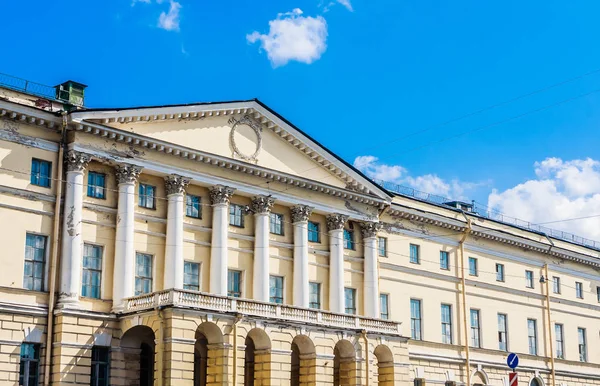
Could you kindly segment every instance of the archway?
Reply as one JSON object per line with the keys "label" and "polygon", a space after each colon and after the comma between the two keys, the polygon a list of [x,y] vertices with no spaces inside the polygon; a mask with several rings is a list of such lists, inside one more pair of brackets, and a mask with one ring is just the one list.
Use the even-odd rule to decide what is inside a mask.
{"label": "archway", "polygon": [[244,375],[244,386],[251,386],[255,384],[262,384],[263,378],[268,383],[270,379],[270,360],[271,342],[265,331],[259,328],[254,328],[248,332],[245,342],[246,347],[245,350]]}
{"label": "archway", "polygon": [[[214,377],[217,373],[222,372],[223,365],[219,366],[214,365],[217,363],[216,358],[220,350],[218,350],[223,342],[223,335],[221,330],[216,324],[209,322],[205,322],[198,326],[195,335],[196,342],[194,348],[194,386],[205,386],[211,384],[215,381]],[[209,378],[209,359],[216,359],[210,363],[221,371],[211,372],[213,376]],[[221,349],[221,355],[224,355]]]}
{"label": "archway", "polygon": [[377,373],[378,385],[389,386],[394,386],[394,360],[392,352],[388,346],[382,345],[378,345],[374,351],[374,355],[377,360]]}
{"label": "archway", "polygon": [[530,381],[529,386],[544,386],[544,382],[543,381],[539,376],[534,376]]}
{"label": "archway", "polygon": [[147,326],[135,326],[125,332],[122,337],[120,344],[123,352],[126,372],[127,384],[145,386],[152,386],[154,382],[155,342],[155,335],[152,329]]}
{"label": "archway", "polygon": [[298,335],[293,340],[291,346],[292,351],[291,362],[291,386],[304,386],[315,385],[314,376],[312,382],[310,375],[316,374],[316,350],[313,342],[308,336],[302,335]]}
{"label": "archway", "polygon": [[334,386],[349,385],[356,385],[356,352],[354,346],[347,340],[343,339],[337,343],[334,349]]}

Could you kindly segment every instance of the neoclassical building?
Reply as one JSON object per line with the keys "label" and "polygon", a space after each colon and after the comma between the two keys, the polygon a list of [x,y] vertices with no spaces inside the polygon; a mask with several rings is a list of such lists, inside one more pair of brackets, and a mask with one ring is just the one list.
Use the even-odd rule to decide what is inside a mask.
{"label": "neoclassical building", "polygon": [[486,215],[461,202],[436,203],[388,190],[377,184],[258,100],[116,109],[83,108],[83,85],[71,81],[53,88],[15,83],[0,85],[0,235],[2,273],[0,280],[0,385],[426,385],[508,385],[507,353],[519,354],[519,383],[535,386],[571,386],[600,385],[600,243],[528,226],[515,226]]}

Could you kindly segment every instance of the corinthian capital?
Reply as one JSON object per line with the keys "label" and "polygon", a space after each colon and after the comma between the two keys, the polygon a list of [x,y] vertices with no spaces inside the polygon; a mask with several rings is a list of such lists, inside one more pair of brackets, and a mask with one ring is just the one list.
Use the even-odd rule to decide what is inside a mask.
{"label": "corinthian capital", "polygon": [[329,231],[343,229],[345,224],[348,219],[349,216],[341,214],[329,214],[327,217],[327,227]]}
{"label": "corinthian capital", "polygon": [[116,166],[115,174],[118,184],[125,183],[135,183],[140,175],[142,168],[138,166],[127,164],[120,164]]}
{"label": "corinthian capital", "polygon": [[309,206],[305,205],[296,205],[290,209],[293,223],[298,222],[306,222],[310,216],[312,212],[313,208]]}
{"label": "corinthian capital", "polygon": [[378,222],[364,222],[360,224],[362,237],[366,239],[367,238],[377,237],[376,236],[378,232],[382,228],[382,224]]}
{"label": "corinthian capital", "polygon": [[275,200],[274,198],[267,196],[260,195],[254,197],[250,206],[252,212],[256,214],[268,214],[271,210]]}
{"label": "corinthian capital", "polygon": [[67,166],[67,171],[71,171],[82,172],[86,169],[89,162],[91,158],[90,155],[76,151],[70,150],[67,154],[65,158],[66,168]]}
{"label": "corinthian capital", "polygon": [[165,177],[165,182],[166,192],[167,196],[173,194],[183,194],[191,179],[174,174]]}
{"label": "corinthian capital", "polygon": [[211,202],[214,205],[220,204],[224,204],[228,205],[231,197],[236,189],[227,186],[221,185],[215,185],[210,189],[209,194]]}

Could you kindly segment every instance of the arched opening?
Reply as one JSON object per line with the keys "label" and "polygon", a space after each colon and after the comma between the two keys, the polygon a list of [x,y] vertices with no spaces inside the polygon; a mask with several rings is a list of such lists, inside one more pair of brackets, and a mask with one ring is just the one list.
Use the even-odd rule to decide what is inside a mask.
{"label": "arched opening", "polygon": [[316,350],[313,342],[308,336],[302,335],[298,335],[293,340],[291,346],[292,351],[291,362],[291,386],[302,386],[315,385],[313,376],[311,381],[311,375],[316,374]]}
{"label": "arched opening", "polygon": [[374,351],[374,355],[377,360],[377,377],[379,385],[390,386],[394,386],[394,362],[393,355],[389,347],[382,345],[378,345]]}
{"label": "arched opening", "polygon": [[209,364],[209,358],[215,359],[212,363],[216,363],[216,355],[219,351],[215,349],[215,345],[223,344],[223,335],[220,329],[216,324],[209,322],[205,322],[198,326],[195,334],[194,359],[194,386],[206,386],[209,381]]}
{"label": "arched opening", "polygon": [[152,329],[147,326],[135,326],[125,332],[121,340],[121,347],[124,355],[127,383],[131,385],[152,386],[154,382],[155,340],[155,335]]}
{"label": "arched opening", "polygon": [[244,386],[252,386],[257,382],[258,384],[262,384],[262,380],[268,381],[270,378],[270,359],[271,341],[263,329],[255,328],[248,332],[245,342],[244,381]]}
{"label": "arched opening", "polygon": [[544,386],[542,379],[536,376],[537,377],[533,377],[530,382],[530,386]]}
{"label": "arched opening", "polygon": [[488,384],[487,377],[482,371],[477,371],[472,375],[472,379],[471,384],[474,386],[483,386]]}
{"label": "arched opening", "polygon": [[356,354],[354,346],[347,340],[340,340],[336,345],[334,349],[334,386],[349,385],[356,385],[356,365],[355,358]]}

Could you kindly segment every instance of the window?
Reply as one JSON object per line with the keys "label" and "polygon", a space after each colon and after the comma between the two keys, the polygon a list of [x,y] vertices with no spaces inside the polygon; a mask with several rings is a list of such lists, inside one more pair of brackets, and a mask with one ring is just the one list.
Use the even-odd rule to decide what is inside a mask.
{"label": "window", "polygon": [[90,386],[109,386],[109,370],[110,366],[109,359],[109,347],[93,346],[92,349],[91,372],[91,379]]}
{"label": "window", "polygon": [[415,378],[413,382],[413,386],[425,386],[425,380],[423,379]]}
{"label": "window", "polygon": [[526,287],[529,288],[534,288],[534,276],[533,271],[526,270],[525,272],[526,280]]}
{"label": "window", "polygon": [[528,333],[528,338],[529,354],[533,355],[537,355],[537,329],[536,320],[532,319],[528,319],[527,321]]}
{"label": "window", "polygon": [[344,243],[344,248],[347,249],[353,250],[355,249],[354,236],[354,231],[348,230],[349,229],[344,229],[343,233]]}
{"label": "window", "polygon": [[270,213],[270,233],[278,235],[283,235],[283,215],[281,214],[274,213]]}
{"label": "window", "polygon": [[411,338],[417,340],[421,340],[422,336],[421,332],[422,330],[421,307],[421,301],[417,299],[410,299],[411,325]]}
{"label": "window", "polygon": [[33,158],[31,166],[31,176],[30,180],[31,184],[44,187],[51,187],[51,163],[47,161],[37,159]]}
{"label": "window", "polygon": [[136,266],[135,289],[135,296],[152,292],[152,255],[141,253],[136,253]]}
{"label": "window", "polygon": [[442,337],[442,342],[446,344],[452,344],[452,318],[451,305],[445,304],[441,304],[441,315]]}
{"label": "window", "polygon": [[579,328],[577,329],[578,335],[578,341],[579,359],[582,363],[587,361],[587,351],[586,334],[586,330],[583,328]]}
{"label": "window", "polygon": [[478,262],[477,258],[469,257],[469,275],[473,276],[477,276],[478,274]]}
{"label": "window", "polygon": [[449,256],[448,252],[444,251],[440,251],[440,268],[442,269],[449,270]]}
{"label": "window", "polygon": [[383,257],[387,257],[387,238],[383,237],[378,237],[378,246],[379,256]]}
{"label": "window", "polygon": [[237,298],[241,297],[241,284],[242,272],[235,270],[228,270],[228,279],[227,283],[228,289],[228,296]]}
{"label": "window", "polygon": [[186,197],[186,217],[196,218],[200,219],[202,215],[201,197],[187,194]]}
{"label": "window", "polygon": [[88,178],[87,195],[89,197],[101,199],[105,199],[106,178],[105,174],[96,172],[91,172],[91,170],[88,174]]}
{"label": "window", "polygon": [[102,259],[103,248],[100,246],[88,244],[84,244],[83,268],[82,273],[82,287],[81,294],[83,297],[87,297],[99,299],[101,298]]}
{"label": "window", "polygon": [[37,291],[44,291],[45,267],[47,237],[44,236],[26,233],[26,243],[24,267],[24,272],[23,285],[25,289]]}
{"label": "window", "polygon": [[556,294],[560,294],[561,292],[561,286],[560,277],[554,276],[553,279],[553,292]]}
{"label": "window", "polygon": [[356,315],[356,290],[352,288],[346,288],[344,289],[345,299],[345,313],[354,315],[355,313]]}
{"label": "window", "polygon": [[506,351],[507,351],[507,318],[506,314],[503,314],[499,313],[498,316],[498,336],[499,350]]}
{"label": "window", "polygon": [[387,294],[380,294],[380,318],[385,320],[389,319],[389,295]]}
{"label": "window", "polygon": [[20,362],[19,385],[28,386],[37,386],[39,381],[39,371],[40,349],[40,344],[22,343],[20,350]]}
{"label": "window", "polygon": [[139,199],[138,206],[149,209],[155,209],[155,198],[156,188],[150,185],[139,183]]}
{"label": "window", "polygon": [[229,224],[233,226],[240,227],[244,227],[244,217],[245,207],[241,205],[235,204],[230,204],[229,212],[230,214]]}
{"label": "window", "polygon": [[576,282],[576,297],[580,299],[583,299],[583,287],[581,282]]}
{"label": "window", "polygon": [[270,302],[279,304],[283,304],[283,277],[279,276],[270,276]]}
{"label": "window", "polygon": [[419,264],[420,264],[420,249],[419,245],[411,244],[410,245],[410,263]]}
{"label": "window", "polygon": [[320,224],[315,222],[309,221],[308,224],[308,241],[311,242],[320,243]]}
{"label": "window", "polygon": [[320,283],[313,282],[309,282],[309,307],[315,309],[319,309],[321,308],[320,299]]}
{"label": "window", "polygon": [[471,309],[470,312],[471,339],[471,346],[477,348],[481,347],[480,342],[481,335],[480,326],[480,319],[479,310]]}
{"label": "window", "polygon": [[564,359],[564,346],[563,329],[563,325],[561,324],[555,324],[555,328],[556,350],[556,358],[560,359]]}
{"label": "window", "polygon": [[502,264],[496,264],[496,280],[500,282],[504,282],[505,280],[505,276],[504,265]]}
{"label": "window", "polygon": [[199,283],[200,263],[189,262],[185,261],[184,264],[184,289],[189,290],[200,291]]}
{"label": "window", "polygon": [[596,287],[597,291],[597,300],[600,304],[600,286],[598,286]]}

